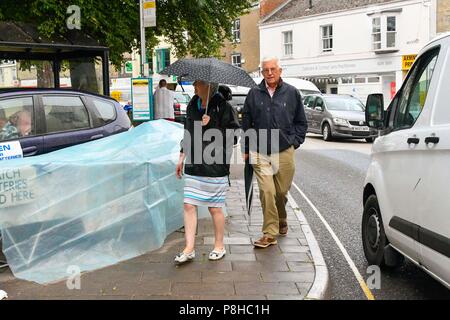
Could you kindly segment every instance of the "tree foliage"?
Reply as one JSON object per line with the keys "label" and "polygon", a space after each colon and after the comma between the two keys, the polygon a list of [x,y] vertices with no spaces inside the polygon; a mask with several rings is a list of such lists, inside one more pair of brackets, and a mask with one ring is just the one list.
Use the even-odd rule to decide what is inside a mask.
{"label": "tree foliage", "polygon": [[[123,54],[140,48],[139,21],[139,0],[29,0],[25,1],[9,0],[0,0],[0,21],[13,21],[33,24],[37,26],[41,37],[52,38],[59,35],[64,36],[70,32],[79,32],[92,38],[98,40],[99,44],[110,48],[110,60],[117,68],[123,63]],[[231,25],[233,21],[249,9],[254,1],[248,0],[157,0],[157,26],[146,30],[146,43],[148,49],[152,49],[159,41],[159,37],[163,36],[173,47],[177,56],[182,57],[189,54],[195,57],[218,56],[222,45],[225,39],[231,39]],[[81,30],[69,30],[66,23],[69,16],[66,9],[71,5],[78,5],[81,10]]]}

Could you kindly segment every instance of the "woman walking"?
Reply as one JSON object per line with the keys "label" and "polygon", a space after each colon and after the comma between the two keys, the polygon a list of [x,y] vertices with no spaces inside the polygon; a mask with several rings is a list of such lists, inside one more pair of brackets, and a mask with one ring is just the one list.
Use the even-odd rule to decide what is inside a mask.
{"label": "woman walking", "polygon": [[[185,137],[182,143],[182,148],[176,170],[177,178],[182,178],[184,164],[185,181],[184,192],[184,206],[185,248],[175,258],[175,262],[182,263],[195,259],[195,236],[197,225],[197,206],[207,206],[214,222],[215,240],[214,248],[209,255],[209,260],[220,260],[226,253],[223,241],[225,220],[222,209],[225,205],[225,199],[228,186],[229,164],[233,143],[233,137],[226,138],[226,129],[236,129],[240,126],[231,106],[218,91],[218,85],[198,80],[194,82],[195,94],[188,105],[185,126]],[[212,136],[219,131],[222,139],[204,139],[205,133]],[[201,131],[201,135],[193,133],[195,125],[197,131]],[[207,132],[212,129],[216,130]]]}

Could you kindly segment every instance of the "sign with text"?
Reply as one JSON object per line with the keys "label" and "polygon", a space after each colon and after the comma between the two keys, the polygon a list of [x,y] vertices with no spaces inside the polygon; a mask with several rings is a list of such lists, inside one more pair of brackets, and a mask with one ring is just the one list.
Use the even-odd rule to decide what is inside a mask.
{"label": "sign with text", "polygon": [[0,169],[0,209],[3,208],[21,205],[29,203],[35,200],[36,194],[31,182],[35,179],[36,175],[35,169],[32,167],[24,167],[26,168],[14,169]]}
{"label": "sign with text", "polygon": [[19,141],[12,141],[10,142],[0,143],[0,161],[16,159],[23,158],[23,152]]}
{"label": "sign with text", "polygon": [[152,79],[150,78],[132,78],[132,105],[133,107],[132,112],[134,121],[145,121],[152,120],[153,118]]}
{"label": "sign with text", "polygon": [[156,25],[156,0],[143,0],[143,11],[144,27],[155,27]]}
{"label": "sign with text", "polygon": [[410,70],[417,56],[418,55],[403,55],[402,58],[402,70],[406,71]]}

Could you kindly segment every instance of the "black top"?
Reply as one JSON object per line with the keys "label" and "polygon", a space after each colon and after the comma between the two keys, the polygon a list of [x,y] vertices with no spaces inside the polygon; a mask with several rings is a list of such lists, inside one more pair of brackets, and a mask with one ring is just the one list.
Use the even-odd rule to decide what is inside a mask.
{"label": "black top", "polygon": [[185,125],[185,135],[182,144],[182,152],[186,153],[185,173],[191,175],[211,177],[221,177],[229,175],[230,160],[233,148],[234,134],[234,129],[240,128],[236,113],[232,107],[219,92],[210,99],[207,112],[210,117],[209,123],[205,126],[200,125],[204,114],[205,109],[199,108],[199,98],[196,94],[188,104]]}

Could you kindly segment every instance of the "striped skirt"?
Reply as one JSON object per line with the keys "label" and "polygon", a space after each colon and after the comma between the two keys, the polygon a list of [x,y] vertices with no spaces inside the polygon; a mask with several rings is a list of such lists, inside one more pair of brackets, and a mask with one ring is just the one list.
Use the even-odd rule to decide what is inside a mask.
{"label": "striped skirt", "polygon": [[194,176],[185,174],[184,199],[184,203],[191,204],[196,206],[215,207],[224,207],[225,203],[226,193],[228,189],[228,176],[220,177],[210,177]]}

